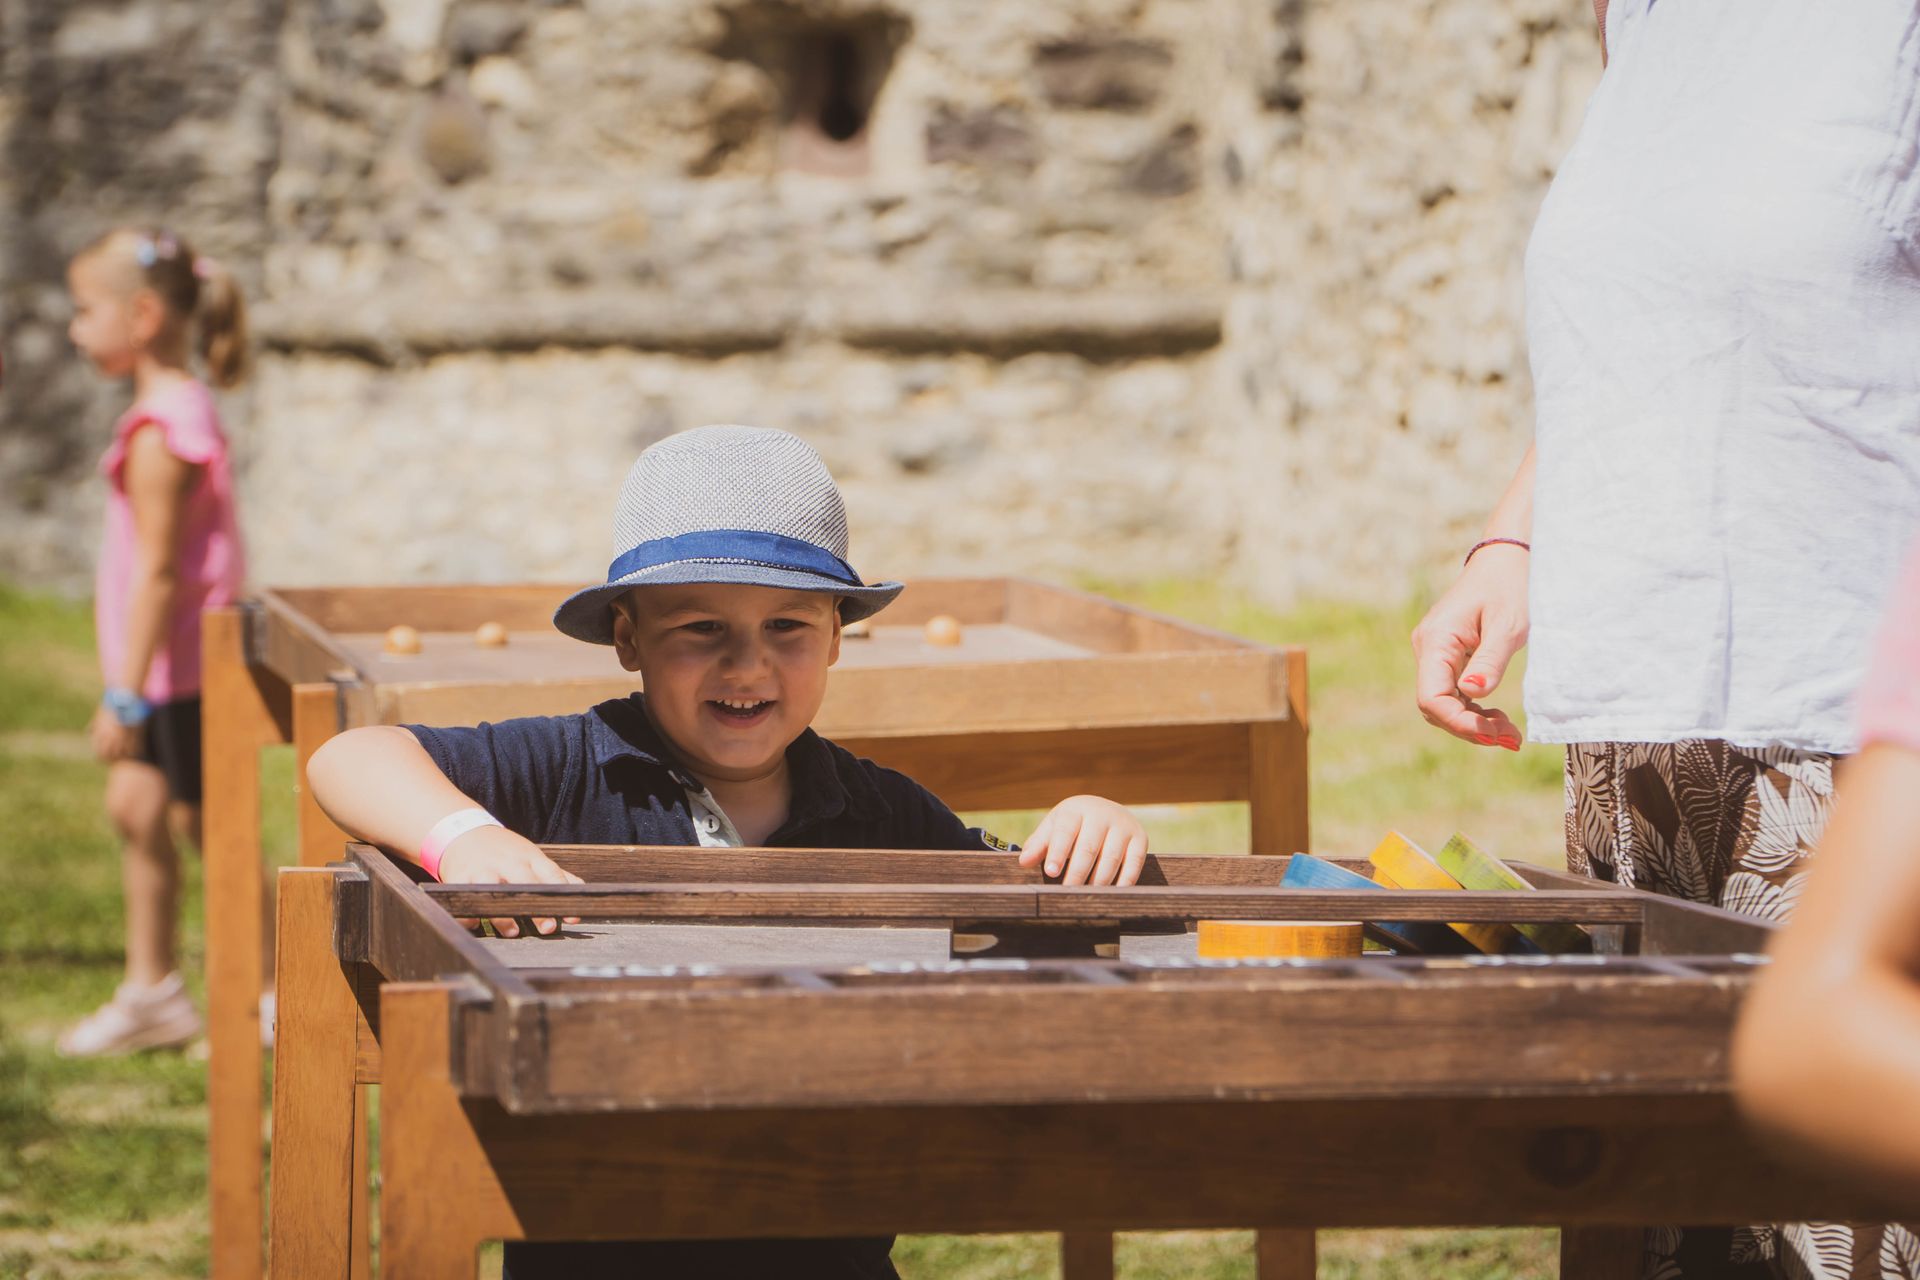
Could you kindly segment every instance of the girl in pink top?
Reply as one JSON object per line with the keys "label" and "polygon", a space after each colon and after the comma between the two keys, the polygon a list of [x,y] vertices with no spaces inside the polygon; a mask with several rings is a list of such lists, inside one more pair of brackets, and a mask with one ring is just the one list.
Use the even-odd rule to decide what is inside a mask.
{"label": "girl in pink top", "polygon": [[1915,545],[1885,619],[1857,710],[1863,749],[1840,771],[1833,814],[1807,875],[1794,919],[1772,948],[1772,963],[1748,1001],[1735,1039],[1733,1066],[1737,1098],[1755,1121],[1803,1152],[1876,1183],[1893,1203],[1920,1204],[1920,545]]}
{"label": "girl in pink top", "polygon": [[105,530],[96,584],[96,623],[105,694],[89,729],[96,754],[109,765],[106,806],[122,838],[127,916],[126,978],[111,1001],[64,1034],[59,1047],[72,1055],[94,1054],[181,1043],[197,1035],[201,1024],[174,966],[179,866],[174,830],[198,845],[201,790],[200,745],[201,609],[235,601],[245,576],[228,451],[211,394],[189,369],[195,351],[218,386],[233,386],[245,373],[245,308],[229,274],[163,229],[120,229],[107,235],[72,259],[67,276],[74,309],[68,336],[104,376],[133,380],[134,403],[120,419],[100,467],[108,489]]}

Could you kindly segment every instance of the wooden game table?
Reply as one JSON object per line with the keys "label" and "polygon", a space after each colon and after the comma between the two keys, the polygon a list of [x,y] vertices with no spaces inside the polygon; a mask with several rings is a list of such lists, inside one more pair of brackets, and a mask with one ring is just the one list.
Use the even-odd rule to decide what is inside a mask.
{"label": "wooden game table", "polygon": [[[1128,804],[1243,800],[1250,803],[1253,851],[1280,854],[1307,848],[1307,694],[1304,649],[1262,646],[1081,593],[1018,578],[914,580],[863,639],[846,639],[816,728],[849,749],[909,773],[957,809],[1042,808],[1077,791],[1096,791]],[[550,627],[551,610],[574,588],[551,586],[308,587],[265,591],[242,606],[207,613],[203,705],[207,785],[204,817],[210,1042],[212,1273],[216,1280],[254,1280],[261,1272],[262,1175],[261,1070],[257,1007],[262,949],[259,749],[292,742],[300,771],[320,744],[348,727],[384,723],[472,724],[523,715],[566,714],[633,691],[639,678],[619,670],[609,651],[565,638]],[[317,866],[340,856],[345,840],[297,781],[300,862]],[[962,623],[961,644],[947,649],[926,643],[924,623],[942,613]],[[386,630],[399,623],[423,634],[420,654],[393,657],[382,650]],[[508,629],[505,648],[480,648],[473,632],[488,621]]]}
{"label": "wooden game table", "polygon": [[[1643,1225],[1888,1219],[1902,1206],[1779,1162],[1745,1133],[1728,1096],[1727,1042],[1770,926],[1740,916],[1527,867],[1535,892],[1357,892],[1277,888],[1286,859],[1154,856],[1138,888],[1062,888],[999,854],[551,847],[550,855],[589,882],[561,887],[423,885],[383,854],[355,845],[348,864],[283,872],[272,1226],[276,1276],[347,1275],[356,1080],[382,1079],[381,1274],[415,1280],[472,1277],[481,1241],[1069,1230],[1068,1276],[1111,1275],[1104,1232],[1261,1226],[1262,1280],[1312,1276],[1314,1226],[1561,1225],[1563,1277],[1638,1277]],[[1198,962],[1188,928],[1198,918],[1575,922],[1593,930],[1598,955]],[[479,940],[455,916],[582,915],[559,939]],[[674,963],[674,948],[718,959]]]}

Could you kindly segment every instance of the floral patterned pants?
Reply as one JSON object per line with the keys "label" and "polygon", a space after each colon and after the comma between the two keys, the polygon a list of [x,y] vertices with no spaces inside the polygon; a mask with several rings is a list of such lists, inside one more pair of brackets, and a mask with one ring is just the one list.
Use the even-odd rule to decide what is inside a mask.
{"label": "floral patterned pants", "polygon": [[[1834,756],[1782,748],[1739,748],[1718,740],[1700,739],[1670,743],[1588,743],[1568,746],[1566,768],[1566,854],[1570,871],[1771,920],[1784,920],[1794,907],[1812,853],[1825,827],[1832,804]],[[1920,1236],[1910,1227],[1831,1224],[1778,1224],[1735,1228],[1653,1228],[1647,1234],[1644,1280],[1698,1280],[1721,1277],[1786,1277],[1790,1280],[1920,1280]]]}

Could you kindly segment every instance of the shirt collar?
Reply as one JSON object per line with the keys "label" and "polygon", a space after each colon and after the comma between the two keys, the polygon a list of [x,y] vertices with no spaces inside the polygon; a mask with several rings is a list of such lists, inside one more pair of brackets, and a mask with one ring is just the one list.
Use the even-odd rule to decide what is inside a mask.
{"label": "shirt collar", "polygon": [[[792,775],[793,803],[783,834],[847,815],[866,820],[884,819],[891,809],[865,770],[842,771],[832,746],[809,727],[788,747],[787,756]],[[668,772],[677,784],[690,790],[700,786],[646,713],[643,693],[636,694],[597,705],[589,714],[589,737],[594,765],[604,769],[620,759],[633,759]]]}

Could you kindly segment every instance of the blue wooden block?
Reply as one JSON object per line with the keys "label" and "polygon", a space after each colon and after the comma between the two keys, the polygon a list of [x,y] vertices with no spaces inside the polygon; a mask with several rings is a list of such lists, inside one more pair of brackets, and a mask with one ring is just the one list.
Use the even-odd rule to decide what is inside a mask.
{"label": "blue wooden block", "polygon": [[[1402,954],[1464,955],[1477,953],[1473,946],[1443,923],[1367,921],[1364,927],[1370,935]],[[1389,891],[1368,877],[1312,855],[1294,853],[1290,859],[1280,887],[1339,890],[1358,889]]]}

